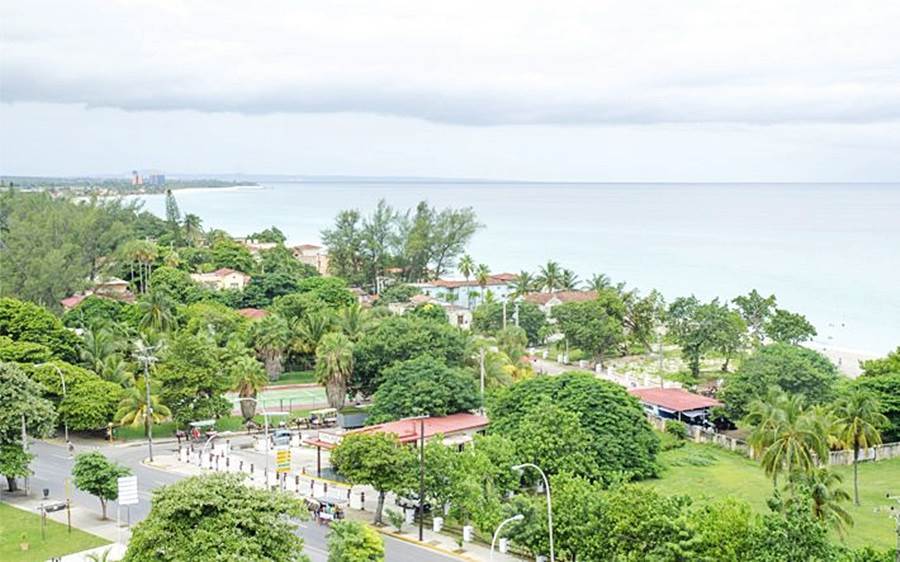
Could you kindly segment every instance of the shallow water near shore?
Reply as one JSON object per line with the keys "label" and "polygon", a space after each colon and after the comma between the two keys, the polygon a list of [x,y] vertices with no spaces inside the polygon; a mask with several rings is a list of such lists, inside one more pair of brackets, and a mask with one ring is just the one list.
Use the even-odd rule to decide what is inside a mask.
{"label": "shallow water near shore", "polygon": [[[729,299],[753,289],[777,295],[780,306],[806,314],[819,330],[816,347],[844,348],[880,355],[900,345],[900,184],[592,184],[439,183],[395,182],[263,182],[260,188],[198,189],[175,192],[181,211],[199,214],[206,228],[222,228],[235,235],[244,235],[274,225],[284,231],[290,243],[316,243],[339,210],[354,207],[366,214],[382,197],[395,207],[408,208],[424,198],[436,206],[472,206],[485,227],[476,234],[468,250],[476,261],[489,264],[493,272],[531,270],[551,259],[577,272],[583,280],[599,272],[643,290],[660,289],[668,299],[692,293],[705,300],[717,296]],[[164,195],[143,195],[146,209],[164,215]]]}

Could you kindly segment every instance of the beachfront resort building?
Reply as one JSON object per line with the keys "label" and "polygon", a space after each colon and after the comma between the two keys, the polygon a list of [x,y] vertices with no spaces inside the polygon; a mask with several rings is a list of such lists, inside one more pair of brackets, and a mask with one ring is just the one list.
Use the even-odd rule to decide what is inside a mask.
{"label": "beachfront resort building", "polygon": [[421,306],[436,306],[442,308],[446,314],[449,323],[453,326],[465,330],[470,330],[472,322],[472,310],[453,304],[422,294],[412,296],[409,302],[403,302],[391,303],[386,306],[393,314],[402,315],[415,308]]}
{"label": "beachfront resort building", "polygon": [[229,268],[221,268],[215,271],[207,273],[199,273],[191,274],[191,278],[196,282],[206,287],[216,290],[243,290],[249,283],[251,278],[248,274]]}
{"label": "beachfront resort building", "polygon": [[495,275],[491,275],[483,287],[474,279],[439,279],[427,282],[415,283],[410,284],[419,289],[424,295],[455,306],[471,310],[490,296],[496,301],[506,300],[515,289],[514,282],[516,275],[509,273],[501,273]]}

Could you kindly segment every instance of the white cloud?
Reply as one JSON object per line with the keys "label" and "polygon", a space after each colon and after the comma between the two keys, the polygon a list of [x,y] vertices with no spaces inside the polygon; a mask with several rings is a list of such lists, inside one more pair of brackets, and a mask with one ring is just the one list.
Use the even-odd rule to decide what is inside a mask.
{"label": "white cloud", "polygon": [[505,2],[298,1],[268,2],[223,1],[211,2],[39,1],[3,2],[0,71],[3,101],[73,103],[130,110],[189,110],[246,114],[360,112],[467,125],[715,123],[779,124],[788,123],[875,123],[900,121],[900,3],[888,1],[853,3],[826,1],[736,1],[556,2],[516,0]]}

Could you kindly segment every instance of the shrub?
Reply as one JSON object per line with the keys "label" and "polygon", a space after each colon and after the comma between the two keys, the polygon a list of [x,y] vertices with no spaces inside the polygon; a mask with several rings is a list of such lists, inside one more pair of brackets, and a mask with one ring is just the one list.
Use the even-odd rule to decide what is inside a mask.
{"label": "shrub", "polygon": [[402,532],[402,528],[405,523],[405,515],[401,512],[393,510],[388,509],[385,511],[387,519],[390,525],[396,528],[397,532]]}
{"label": "shrub", "polygon": [[682,440],[687,439],[688,435],[688,430],[686,424],[677,420],[666,420],[665,425],[665,433]]}

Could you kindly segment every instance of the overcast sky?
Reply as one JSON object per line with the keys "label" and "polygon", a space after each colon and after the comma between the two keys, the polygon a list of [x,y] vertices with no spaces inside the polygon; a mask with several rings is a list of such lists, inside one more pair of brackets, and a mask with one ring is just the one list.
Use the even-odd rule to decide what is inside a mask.
{"label": "overcast sky", "polygon": [[133,168],[156,168],[172,173],[262,173],[439,176],[547,180],[628,181],[900,181],[900,1],[705,1],[384,1],[83,1],[5,0],[0,5],[0,128],[0,172],[9,175],[124,173]]}

